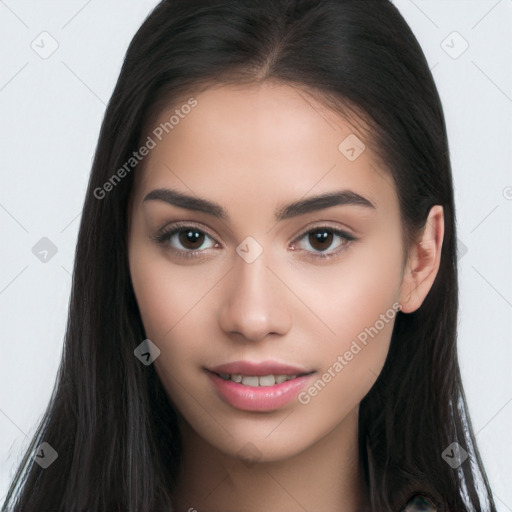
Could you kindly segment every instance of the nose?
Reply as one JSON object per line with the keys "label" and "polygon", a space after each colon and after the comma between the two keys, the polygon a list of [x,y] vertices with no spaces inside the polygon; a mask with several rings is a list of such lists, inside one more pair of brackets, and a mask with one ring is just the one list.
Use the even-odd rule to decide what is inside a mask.
{"label": "nose", "polygon": [[292,320],[286,295],[290,293],[280,279],[276,276],[278,272],[267,267],[267,262],[264,251],[255,261],[249,263],[237,256],[228,282],[222,298],[219,313],[219,326],[230,336],[237,334],[247,341],[259,341],[271,334],[284,335],[290,330]]}

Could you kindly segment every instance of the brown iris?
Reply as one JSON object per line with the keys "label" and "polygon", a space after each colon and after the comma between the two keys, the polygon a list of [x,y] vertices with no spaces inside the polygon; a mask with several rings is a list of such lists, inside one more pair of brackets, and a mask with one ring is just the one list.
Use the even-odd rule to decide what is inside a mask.
{"label": "brown iris", "polygon": [[[196,249],[202,245],[204,241],[205,234],[200,231],[193,229],[185,229],[179,231],[178,237],[181,244],[185,247],[192,250]],[[186,245],[191,243],[192,247]]]}
{"label": "brown iris", "polygon": [[[324,229],[317,229],[309,233],[309,241],[312,247],[316,250],[323,250],[327,248],[331,245],[332,241],[333,234],[331,231]],[[318,243],[318,246],[314,245]]]}

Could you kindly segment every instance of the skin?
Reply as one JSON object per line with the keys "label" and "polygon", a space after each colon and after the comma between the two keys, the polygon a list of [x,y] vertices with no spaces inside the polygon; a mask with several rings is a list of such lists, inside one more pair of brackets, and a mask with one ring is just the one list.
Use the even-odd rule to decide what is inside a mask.
{"label": "skin", "polygon": [[[130,273],[147,336],[162,351],[154,363],[159,378],[182,418],[183,468],[175,493],[177,510],[312,511],[361,511],[368,501],[358,458],[357,433],[359,405],[383,368],[395,319],[389,321],[307,405],[295,400],[271,412],[240,411],[220,399],[203,368],[237,360],[261,361],[271,359],[317,371],[312,382],[329,369],[365,328],[372,325],[397,302],[405,313],[417,310],[430,289],[438,271],[444,228],[442,206],[433,206],[422,236],[410,248],[409,258],[404,261],[398,197],[390,176],[382,169],[369,141],[346,120],[294,86],[267,82],[258,85],[216,86],[197,94],[198,105],[151,150],[137,174],[130,209],[129,244]],[[373,202],[375,210],[356,205],[340,205],[275,222],[274,211],[293,201],[343,189],[354,191]],[[221,204],[231,218],[225,222],[204,212],[183,209],[160,200],[142,200],[156,188],[171,188]],[[161,228],[175,221],[189,222],[205,236],[195,245],[176,235],[161,246],[150,238]],[[334,234],[323,250],[307,233],[318,226],[341,230],[357,238],[350,243]],[[353,162],[338,150],[339,143],[354,132],[367,147]],[[254,238],[264,251],[248,264],[235,250],[248,235]],[[202,252],[199,258],[181,259],[176,253],[197,249]],[[175,104],[154,123],[165,122],[175,109]],[[319,258],[318,252],[339,253],[326,261]]]}

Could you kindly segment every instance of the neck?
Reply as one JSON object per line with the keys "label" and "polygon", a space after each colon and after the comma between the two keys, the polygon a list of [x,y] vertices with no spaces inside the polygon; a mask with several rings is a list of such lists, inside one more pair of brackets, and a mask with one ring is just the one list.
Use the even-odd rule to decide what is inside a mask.
{"label": "neck", "polygon": [[358,408],[356,408],[337,427],[304,451],[284,460],[272,461],[259,461],[251,464],[222,453],[199,436],[184,422],[182,429],[183,452],[181,472],[175,489],[174,498],[176,512],[195,512],[232,511],[257,512],[264,511],[295,512],[318,510],[325,512],[364,512],[367,506],[366,490],[359,461],[358,442]]}

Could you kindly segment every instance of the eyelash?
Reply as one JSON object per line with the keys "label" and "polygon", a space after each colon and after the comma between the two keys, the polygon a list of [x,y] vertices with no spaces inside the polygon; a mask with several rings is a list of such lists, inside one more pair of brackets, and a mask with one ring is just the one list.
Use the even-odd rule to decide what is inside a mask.
{"label": "eyelash", "polygon": [[[307,258],[324,261],[338,256],[347,249],[351,242],[356,241],[357,238],[341,230],[327,226],[322,225],[318,225],[304,232],[294,239],[294,243],[301,240],[306,236],[317,231],[328,231],[345,240],[341,247],[334,252],[330,253],[314,252],[303,250],[308,254]],[[214,238],[205,231],[196,226],[190,224],[180,223],[166,227],[154,236],[150,238],[156,243],[163,246],[169,242],[172,236],[183,231],[192,230],[204,234],[213,240],[218,243]],[[185,250],[170,248],[179,258],[201,258],[201,253],[205,250]]]}

